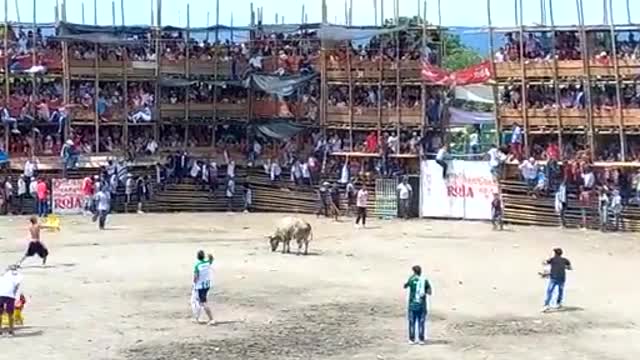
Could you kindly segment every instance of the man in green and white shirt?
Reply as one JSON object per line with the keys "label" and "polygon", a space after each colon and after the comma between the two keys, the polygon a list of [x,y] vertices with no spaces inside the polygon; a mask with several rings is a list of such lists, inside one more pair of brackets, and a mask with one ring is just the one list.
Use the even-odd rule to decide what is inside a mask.
{"label": "man in green and white shirt", "polygon": [[421,275],[421,267],[416,265],[412,268],[413,274],[404,285],[404,289],[409,289],[408,310],[409,338],[409,344],[416,344],[416,326],[418,330],[418,340],[420,344],[424,344],[425,340],[425,325],[427,312],[426,297],[431,295],[432,293],[431,285],[427,279]]}
{"label": "man in green and white shirt", "polygon": [[[214,258],[210,253],[206,259],[204,251],[200,250],[197,254],[197,261],[194,267],[193,276],[194,291],[197,292],[197,297],[200,308],[204,310],[209,320],[209,325],[213,325],[214,323],[211,311],[207,303],[207,296],[212,284],[211,273],[211,268]],[[195,312],[195,321],[199,322],[200,311]]]}

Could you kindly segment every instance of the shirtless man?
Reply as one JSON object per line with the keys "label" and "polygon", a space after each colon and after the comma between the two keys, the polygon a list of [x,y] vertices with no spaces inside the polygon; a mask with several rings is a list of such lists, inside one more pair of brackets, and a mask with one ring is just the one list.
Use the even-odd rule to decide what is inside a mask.
{"label": "shirtless man", "polygon": [[38,218],[33,215],[30,219],[29,233],[30,237],[30,241],[26,252],[22,259],[18,263],[19,266],[25,261],[27,257],[31,257],[37,254],[42,260],[42,264],[46,266],[46,262],[49,252],[45,245],[41,242],[40,237],[40,230],[47,227],[38,223]]}

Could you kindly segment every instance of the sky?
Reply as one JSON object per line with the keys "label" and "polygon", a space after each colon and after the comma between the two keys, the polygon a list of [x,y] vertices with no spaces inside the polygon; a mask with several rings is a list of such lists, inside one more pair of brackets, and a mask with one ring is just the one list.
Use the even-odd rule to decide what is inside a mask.
{"label": "sky", "polygon": [[[265,23],[274,23],[276,14],[284,19],[286,23],[300,23],[303,4],[310,22],[321,22],[321,0],[220,0],[220,24],[230,25],[232,13],[235,27],[250,24],[250,3],[257,7],[263,7]],[[162,0],[162,25],[187,26],[187,4],[190,4],[190,25],[194,27],[207,26],[207,12],[211,26],[216,23],[216,0]],[[487,25],[487,0],[441,0],[441,12],[442,25],[451,26],[479,27]],[[61,4],[63,0],[3,0],[8,2],[8,17],[10,21],[17,21],[19,11],[19,20],[23,22],[32,22],[35,1],[37,22],[53,22],[55,18],[54,9],[57,1]],[[380,18],[380,3],[384,1],[384,12],[385,18],[393,17],[393,0],[347,0],[353,2],[353,25],[375,25],[375,17]],[[157,0],[124,0],[125,25],[150,24],[152,3],[155,11]],[[515,26],[514,0],[490,0],[493,26]],[[82,23],[82,3],[85,10],[85,23],[94,24],[94,0],[67,0],[67,22]],[[570,25],[577,24],[576,0],[554,0],[553,8],[556,25]],[[603,0],[583,0],[585,24],[603,24]],[[345,0],[327,0],[328,20],[333,23],[345,24]],[[541,22],[540,0],[521,0],[523,4],[525,25]],[[112,0],[96,0],[97,6],[98,24],[109,26],[112,22]],[[613,6],[614,24],[627,24],[628,20],[626,6],[627,0],[612,0]],[[400,0],[400,16],[412,16],[418,13],[418,3],[423,4],[423,0]],[[438,24],[438,0],[427,0],[427,19],[434,24]],[[629,0],[633,23],[640,23],[640,0]],[[115,0],[116,16],[116,24],[121,24],[120,0]],[[4,19],[5,13],[4,7],[0,4],[0,19]],[[377,2],[378,11],[377,16],[373,6]]]}

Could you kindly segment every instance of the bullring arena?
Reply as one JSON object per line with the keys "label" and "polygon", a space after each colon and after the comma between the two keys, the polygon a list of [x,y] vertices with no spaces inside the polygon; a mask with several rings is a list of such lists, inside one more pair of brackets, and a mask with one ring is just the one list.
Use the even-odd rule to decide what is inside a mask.
{"label": "bullring arena", "polygon": [[[480,222],[372,220],[369,229],[357,229],[346,219],[338,223],[323,218],[305,217],[316,230],[309,257],[271,253],[266,237],[282,214],[217,214],[113,215],[107,231],[98,233],[88,217],[63,216],[61,232],[43,232],[43,239],[53,253],[45,269],[33,258],[24,266],[24,291],[30,301],[25,311],[25,324],[12,339],[0,339],[4,359],[210,359],[555,359],[636,359],[640,351],[640,334],[638,330],[640,291],[634,286],[640,249],[632,234],[605,235],[577,230],[557,230],[552,228],[512,227],[501,233]],[[426,347],[406,345],[406,295],[402,288],[413,264],[421,264],[434,289],[428,330],[430,341]],[[196,325],[190,321],[189,296],[193,262],[197,249],[210,251],[215,255],[212,303],[217,326]],[[561,245],[576,268],[568,277],[566,311],[540,314],[545,284],[536,274],[542,261],[556,245]],[[24,249],[26,217],[1,217],[0,264],[10,264],[20,257]]]}

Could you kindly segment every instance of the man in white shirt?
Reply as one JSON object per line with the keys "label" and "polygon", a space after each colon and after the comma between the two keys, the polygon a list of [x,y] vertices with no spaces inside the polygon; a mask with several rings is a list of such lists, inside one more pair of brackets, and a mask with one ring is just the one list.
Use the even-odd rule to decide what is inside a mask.
{"label": "man in white shirt", "polygon": [[518,123],[514,123],[512,128],[511,143],[511,150],[512,154],[517,158],[515,159],[522,160],[522,145],[523,131],[521,127],[520,127]]}
{"label": "man in white shirt", "polygon": [[585,191],[589,191],[594,189],[596,180],[595,176],[591,168],[587,167],[588,168],[585,168],[581,176],[583,181],[583,187]]}
{"label": "man in white shirt", "polygon": [[30,183],[30,179],[35,177],[37,169],[37,167],[36,163],[33,159],[29,159],[24,163],[23,175],[25,178],[27,187],[29,187]]}
{"label": "man in white shirt", "polygon": [[97,211],[93,218],[93,221],[99,220],[99,229],[104,231],[106,221],[110,208],[110,202],[111,198],[109,192],[105,191],[104,187],[102,187],[99,192],[95,195],[96,207]]}
{"label": "man in white shirt", "polygon": [[406,220],[409,218],[409,203],[411,196],[413,190],[410,184],[408,184],[407,177],[404,177],[400,185],[398,185],[397,190],[399,201],[399,217],[400,217]]}
{"label": "man in white shirt", "polygon": [[11,213],[12,209],[12,201],[14,193],[14,191],[11,177],[7,177],[5,180],[4,185],[4,214],[8,215]]}
{"label": "man in white shirt", "polygon": [[502,166],[507,159],[507,156],[494,144],[492,144],[491,149],[487,153],[489,160],[489,164],[491,173],[497,181],[501,176]]}
{"label": "man in white shirt", "polygon": [[156,152],[158,148],[158,143],[153,139],[152,139],[147,143],[146,147],[146,151],[148,155],[154,155]]}
{"label": "man in white shirt", "polygon": [[228,177],[226,187],[225,193],[227,200],[227,210],[228,212],[232,212],[233,200],[233,198],[235,194],[235,182],[233,178],[234,177]]}
{"label": "man in white shirt", "polygon": [[532,189],[536,186],[538,173],[538,166],[534,158],[532,156],[530,159],[526,160],[519,165],[519,168],[521,171],[522,176],[525,181],[530,189]]}
{"label": "man in white shirt", "polygon": [[440,147],[440,148],[437,153],[436,158],[436,163],[442,167],[442,175],[443,179],[446,179],[447,175],[447,173],[448,165],[446,161],[448,156],[447,152],[448,146],[445,144]]}
{"label": "man in white shirt", "polygon": [[363,229],[366,225],[366,221],[368,202],[368,198],[369,194],[364,184],[362,184],[356,195],[357,218],[355,223],[357,228],[361,220]]}
{"label": "man in white shirt", "polygon": [[18,271],[18,265],[11,265],[0,279],[0,336],[2,336],[2,320],[5,313],[8,315],[8,332],[12,337],[14,334],[14,318],[15,302],[18,297],[19,288],[22,282],[22,276]]}

